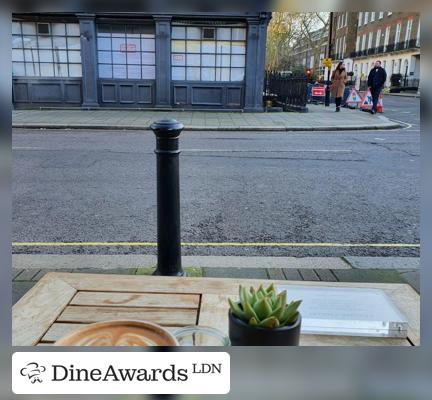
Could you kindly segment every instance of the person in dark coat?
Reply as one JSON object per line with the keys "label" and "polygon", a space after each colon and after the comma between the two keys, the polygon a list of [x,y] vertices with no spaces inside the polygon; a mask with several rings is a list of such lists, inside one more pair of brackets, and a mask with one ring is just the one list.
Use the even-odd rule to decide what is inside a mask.
{"label": "person in dark coat", "polygon": [[372,114],[375,114],[377,111],[377,107],[379,96],[387,78],[387,75],[385,69],[381,67],[381,61],[376,61],[373,68],[370,72],[368,76],[368,81],[367,83],[372,96],[373,105],[371,111]]}

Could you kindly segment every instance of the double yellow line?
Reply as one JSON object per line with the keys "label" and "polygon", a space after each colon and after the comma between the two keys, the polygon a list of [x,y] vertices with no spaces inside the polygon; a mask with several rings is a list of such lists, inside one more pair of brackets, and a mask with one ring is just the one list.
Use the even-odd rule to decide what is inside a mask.
{"label": "double yellow line", "polygon": [[[185,247],[294,247],[349,247],[372,248],[419,248],[421,244],[413,243],[336,243],[332,242],[324,243],[312,243],[290,242],[182,242],[181,245]],[[17,247],[72,247],[76,246],[87,247],[112,247],[119,246],[142,247],[157,247],[157,242],[12,242],[12,246]]]}

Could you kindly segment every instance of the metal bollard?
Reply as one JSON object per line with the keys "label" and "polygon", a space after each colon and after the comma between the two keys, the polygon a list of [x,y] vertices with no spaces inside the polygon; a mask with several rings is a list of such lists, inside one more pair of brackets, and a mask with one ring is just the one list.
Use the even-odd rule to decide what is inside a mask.
{"label": "metal bollard", "polygon": [[185,276],[181,264],[180,214],[179,159],[179,136],[184,126],[180,123],[173,119],[163,119],[152,124],[150,127],[156,135],[156,147],[155,151],[157,160],[157,238],[158,248],[157,267],[153,275],[174,276]]}

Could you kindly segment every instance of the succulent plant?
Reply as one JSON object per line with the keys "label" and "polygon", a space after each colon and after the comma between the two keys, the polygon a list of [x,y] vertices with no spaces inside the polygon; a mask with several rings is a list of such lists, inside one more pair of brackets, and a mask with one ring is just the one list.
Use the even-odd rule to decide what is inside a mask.
{"label": "succulent plant", "polygon": [[266,289],[261,286],[256,290],[252,287],[249,290],[241,285],[239,287],[239,295],[240,301],[236,302],[231,299],[228,299],[231,311],[233,315],[251,326],[270,328],[275,328],[293,325],[296,322],[299,315],[298,308],[301,304],[301,300],[291,301],[288,305],[286,302],[287,292],[283,291],[277,295],[276,294],[273,284],[269,284],[271,285]]}

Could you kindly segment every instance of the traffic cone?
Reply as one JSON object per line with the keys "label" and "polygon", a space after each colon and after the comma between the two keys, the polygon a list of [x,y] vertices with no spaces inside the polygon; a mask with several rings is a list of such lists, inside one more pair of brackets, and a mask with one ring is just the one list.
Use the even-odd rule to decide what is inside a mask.
{"label": "traffic cone", "polygon": [[383,109],[382,94],[380,94],[377,106],[377,112],[379,113],[383,113]]}

